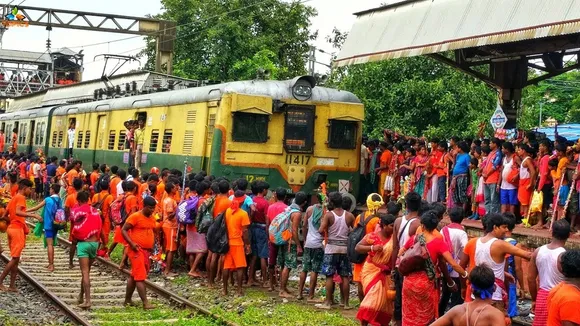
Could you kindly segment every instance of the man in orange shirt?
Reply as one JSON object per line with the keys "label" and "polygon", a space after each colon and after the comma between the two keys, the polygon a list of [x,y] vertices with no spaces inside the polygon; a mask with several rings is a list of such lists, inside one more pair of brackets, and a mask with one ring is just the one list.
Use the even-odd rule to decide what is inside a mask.
{"label": "man in orange shirt", "polygon": [[100,176],[100,172],[99,171],[100,165],[97,163],[93,163],[93,170],[89,177],[90,183],[90,185],[94,187],[98,180]]}
{"label": "man in orange shirt", "polygon": [[377,191],[380,194],[382,194],[383,198],[387,199],[391,191],[387,191],[385,185],[387,177],[389,174],[389,166],[391,162],[392,157],[392,153],[389,148],[389,145],[385,142],[381,142],[379,147],[381,151],[380,162],[380,166],[374,170],[375,172],[380,174],[380,178],[379,187]]}
{"label": "man in orange shirt", "polygon": [[117,192],[117,186],[120,181],[121,183],[121,180],[117,174],[119,169],[117,166],[112,166],[110,170],[112,175],[109,184],[109,188],[110,192],[114,199],[116,199],[118,195]]}
{"label": "man in orange shirt", "polygon": [[156,197],[155,197],[158,202],[161,202],[166,193],[165,189],[166,187],[166,183],[170,173],[169,170],[163,170],[161,174],[161,181],[158,183],[157,188]]}
{"label": "man in orange shirt", "polygon": [[62,160],[59,162],[59,166],[57,168],[55,178],[56,176],[56,180],[54,181],[59,181],[61,177],[65,174],[66,170],[66,160]]}
{"label": "man in orange shirt", "polygon": [[142,202],[144,197],[148,196],[152,196],[150,189],[149,191],[149,186],[152,185],[156,187],[158,187],[157,186],[159,182],[159,177],[155,174],[150,174],[147,178],[146,182],[143,183],[139,188],[138,196],[140,200],[140,206],[142,206]]}
{"label": "man in orange shirt", "polygon": [[73,192],[68,194],[65,201],[64,207],[65,215],[70,222],[70,228],[71,232],[69,232],[69,240],[71,243],[71,248],[69,252],[69,267],[70,269],[74,268],[73,261],[74,256],[76,251],[77,242],[73,235],[73,223],[71,219],[71,213],[72,209],[78,205],[78,202],[76,198],[77,193],[82,190],[83,184],[81,179],[77,178],[72,181]]}
{"label": "man in orange shirt", "polygon": [[154,231],[156,223],[153,213],[157,204],[153,197],[146,197],[143,201],[144,206],[141,211],[131,214],[127,219],[122,229],[122,234],[128,245],[127,251],[131,266],[131,275],[128,279],[127,284],[125,301],[125,305],[132,305],[132,296],[136,288],[142,301],[144,309],[154,309],[153,305],[149,303],[146,293],[146,287],[144,282],[147,278],[150,266],[150,257],[154,244]]}
{"label": "man in orange shirt", "polygon": [[109,182],[105,179],[100,181],[100,185],[101,192],[93,196],[93,207],[99,211],[102,221],[102,226],[100,238],[100,247],[98,253],[102,256],[106,258],[108,257],[107,253],[108,247],[109,237],[111,229],[110,210],[110,206],[113,200],[112,196],[109,192]]}
{"label": "man in orange shirt", "polygon": [[567,251],[561,255],[560,265],[562,274],[564,275],[564,280],[550,291],[548,298],[548,326],[555,326],[559,325],[566,326],[580,325],[580,311],[578,302],[580,301],[580,250],[574,249]]}
{"label": "man in orange shirt", "polygon": [[[138,199],[137,201],[136,193],[137,191],[135,183],[131,181],[124,181],[120,184],[124,193],[120,195],[121,196],[115,200],[120,200],[124,202],[125,216],[127,217],[139,210]],[[115,231],[113,239],[113,243],[108,251],[109,257],[119,243],[124,246],[127,245],[124,238],[122,234],[122,228],[124,223],[122,222],[120,225],[115,225]],[[119,267],[124,270],[127,260],[127,253],[124,249],[122,258]]]}
{"label": "man in orange shirt", "polygon": [[237,190],[232,201],[231,207],[226,210],[225,215],[229,244],[229,252],[224,256],[223,279],[223,294],[227,297],[230,271],[235,269],[237,276],[237,293],[239,296],[243,295],[242,284],[244,271],[247,266],[246,259],[246,255],[250,253],[250,245],[248,232],[248,228],[250,221],[248,214],[241,207],[246,197],[244,191]]}
{"label": "man in orange shirt", "polygon": [[[5,216],[1,218],[6,219],[6,214],[9,219],[9,224],[6,232],[7,234],[10,251],[11,260],[5,267],[0,277],[0,291],[18,292],[15,284],[18,271],[18,266],[22,252],[25,246],[26,239],[26,235],[29,231],[24,218],[29,217],[34,218],[43,223],[42,217],[37,214],[31,213],[26,213],[26,198],[30,196],[33,184],[30,180],[24,179],[18,183],[18,192],[10,201],[7,207]],[[2,284],[9,272],[10,274],[10,285],[8,289]]]}
{"label": "man in orange shirt", "polygon": [[[220,180],[218,183],[219,194],[215,197],[215,201],[213,211],[213,215],[214,219],[220,214],[225,212],[231,205],[231,201],[229,198],[229,193],[230,187],[229,183],[225,180]],[[219,271],[221,270],[223,264],[217,264],[220,260],[220,255],[212,252],[208,249],[208,257],[206,263],[209,267],[210,265],[208,276],[208,283],[209,287],[213,287],[214,285],[216,275],[219,275]]]}
{"label": "man in orange shirt", "polygon": [[492,151],[489,155],[483,168],[484,190],[485,208],[487,213],[499,213],[500,211],[499,185],[500,179],[499,175],[501,170],[503,158],[501,150],[501,141],[497,138],[492,138],[490,142],[490,148]]}
{"label": "man in orange shirt", "polygon": [[178,244],[177,239],[178,229],[178,225],[176,217],[177,207],[177,203],[174,198],[175,194],[177,191],[177,186],[171,182],[168,182],[164,187],[166,192],[166,196],[163,200],[162,206],[163,218],[163,223],[162,227],[164,236],[165,245],[166,261],[165,260],[166,265],[164,275],[171,277],[176,275],[170,272],[174,254],[177,250]]}

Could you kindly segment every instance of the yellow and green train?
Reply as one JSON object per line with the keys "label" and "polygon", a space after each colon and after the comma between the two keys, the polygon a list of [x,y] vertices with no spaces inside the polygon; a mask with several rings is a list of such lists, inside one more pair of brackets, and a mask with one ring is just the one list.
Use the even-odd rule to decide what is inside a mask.
{"label": "yellow and green train", "polygon": [[358,190],[361,139],[364,108],[358,98],[350,92],[316,86],[313,77],[305,76],[286,81],[257,80],[232,82],[201,87],[124,97],[77,104],[58,105],[2,114],[0,118],[1,130],[5,130],[6,144],[10,141],[12,128],[18,128],[19,152],[32,152],[40,148],[49,156],[64,157],[68,141],[67,131],[71,122],[76,124],[73,155],[87,166],[93,162],[127,167],[129,157],[124,145],[126,132],[124,121],[143,118],[146,122],[142,167],[148,169],[155,166],[182,169],[185,160],[193,171],[204,170],[211,174],[232,179],[243,177],[249,181],[266,180],[272,187],[283,186],[295,192],[301,190],[310,193],[326,180],[329,184],[329,190]]}

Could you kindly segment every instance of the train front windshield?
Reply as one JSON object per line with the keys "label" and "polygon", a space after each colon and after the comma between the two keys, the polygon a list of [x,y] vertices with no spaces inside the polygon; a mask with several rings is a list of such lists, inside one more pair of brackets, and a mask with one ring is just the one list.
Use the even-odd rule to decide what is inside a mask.
{"label": "train front windshield", "polygon": [[312,153],[314,148],[314,127],[315,107],[311,106],[289,105],[286,111],[284,137],[284,146],[287,152],[304,153]]}

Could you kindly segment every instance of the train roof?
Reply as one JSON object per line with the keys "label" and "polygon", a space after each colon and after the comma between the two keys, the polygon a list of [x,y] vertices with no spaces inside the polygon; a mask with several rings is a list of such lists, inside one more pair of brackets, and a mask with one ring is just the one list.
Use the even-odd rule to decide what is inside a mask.
{"label": "train roof", "polygon": [[19,111],[2,114],[0,114],[0,121],[4,121],[18,119],[30,119],[40,117],[44,117],[48,116],[51,110],[57,106],[46,106],[48,107],[37,108]]}
{"label": "train roof", "polygon": [[[277,81],[267,80],[254,80],[252,81],[238,81],[179,90],[162,92],[110,99],[92,102],[66,105],[58,107],[53,114],[58,116],[69,114],[73,111],[79,113],[98,111],[107,111],[114,110],[177,105],[191,103],[195,103],[219,100],[224,94],[233,93],[256,95],[269,96],[276,100],[287,100],[294,99],[291,88],[294,80]],[[353,93],[346,91],[323,87],[313,87],[310,101],[321,102],[337,102],[354,103],[359,104],[361,102]]]}

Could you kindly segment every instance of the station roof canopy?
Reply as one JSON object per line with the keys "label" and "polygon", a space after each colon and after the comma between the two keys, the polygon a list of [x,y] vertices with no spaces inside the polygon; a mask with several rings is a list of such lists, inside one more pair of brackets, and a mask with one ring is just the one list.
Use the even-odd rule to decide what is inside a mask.
{"label": "station roof canopy", "polygon": [[357,18],[334,65],[343,66],[403,57],[409,57],[468,48],[491,48],[488,56],[493,58],[494,45],[511,43],[580,33],[580,0],[400,0],[394,3],[390,3],[378,8],[356,13]]}

